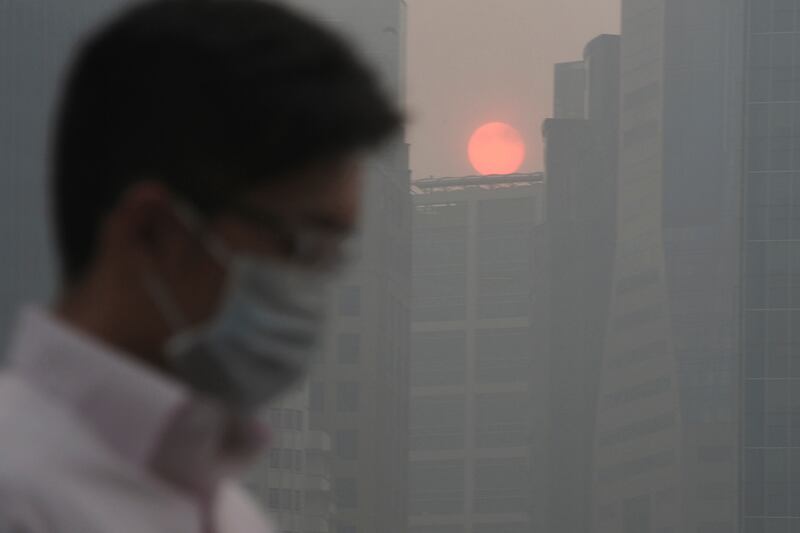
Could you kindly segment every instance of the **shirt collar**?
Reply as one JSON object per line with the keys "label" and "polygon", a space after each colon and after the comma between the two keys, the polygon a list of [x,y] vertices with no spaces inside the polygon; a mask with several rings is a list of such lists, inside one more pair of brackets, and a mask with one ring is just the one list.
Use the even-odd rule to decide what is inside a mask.
{"label": "shirt collar", "polygon": [[[73,412],[103,441],[125,459],[143,468],[150,468],[173,482],[207,490],[208,484],[226,474],[234,462],[223,446],[232,427],[239,431],[247,425],[212,403],[196,399],[179,383],[148,368],[118,350],[63,323],[47,311],[32,308],[24,312],[12,343],[9,360],[10,370],[23,378],[36,388],[50,395]],[[258,435],[256,428],[252,428],[252,435]]]}

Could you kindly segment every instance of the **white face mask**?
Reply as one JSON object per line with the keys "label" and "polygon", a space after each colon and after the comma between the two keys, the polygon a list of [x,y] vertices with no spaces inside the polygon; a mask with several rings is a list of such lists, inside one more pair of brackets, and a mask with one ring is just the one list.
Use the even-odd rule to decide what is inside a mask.
{"label": "white face mask", "polygon": [[303,378],[320,343],[324,328],[328,292],[332,282],[332,274],[321,270],[303,269],[276,261],[248,255],[231,253],[217,240],[209,241],[209,250],[227,270],[227,278],[220,309],[206,323],[186,328],[187,321],[162,281],[155,276],[148,276],[146,285],[160,311],[176,332],[166,345],[165,352],[176,375],[198,392],[209,396],[237,409],[252,411],[259,408]]}

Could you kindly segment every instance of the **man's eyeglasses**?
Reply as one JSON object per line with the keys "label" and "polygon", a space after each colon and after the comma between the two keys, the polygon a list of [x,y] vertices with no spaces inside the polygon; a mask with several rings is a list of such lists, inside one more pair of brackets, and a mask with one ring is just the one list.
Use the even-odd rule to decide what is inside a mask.
{"label": "man's eyeglasses", "polygon": [[251,225],[267,233],[266,238],[277,240],[282,254],[289,261],[305,267],[329,270],[339,270],[351,262],[355,253],[355,238],[350,232],[331,228],[305,221],[292,221],[284,217],[250,205],[240,203],[230,207],[227,211]]}

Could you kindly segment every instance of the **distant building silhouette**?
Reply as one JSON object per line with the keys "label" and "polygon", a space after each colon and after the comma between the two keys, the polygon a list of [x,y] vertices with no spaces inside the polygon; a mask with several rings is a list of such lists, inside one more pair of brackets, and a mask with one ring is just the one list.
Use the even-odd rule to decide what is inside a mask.
{"label": "distant building silhouette", "polygon": [[800,506],[796,504],[797,473],[790,460],[800,454],[800,387],[792,371],[797,354],[800,261],[793,260],[800,252],[800,198],[790,192],[800,169],[800,131],[795,124],[800,108],[800,79],[797,74],[798,5],[789,2],[686,0],[623,0],[622,91],[618,245],[615,261],[612,312],[603,367],[595,447],[595,531],[602,533],[665,531],[739,532],[794,531],[800,527]]}
{"label": "distant building silhouette", "polygon": [[555,66],[554,73],[554,102],[553,119],[576,119],[581,120],[586,118],[586,100],[587,76],[586,65],[584,61],[573,61],[575,62],[560,63]]}
{"label": "distant building silhouette", "polygon": [[593,445],[600,370],[609,315],[617,219],[616,203],[618,167],[620,48],[619,35],[601,35],[586,45],[583,61],[556,65],[555,118],[544,122],[547,221],[541,231],[541,264],[536,273],[539,284],[541,322],[547,325],[542,344],[546,346],[549,387],[549,414],[544,432],[548,443],[547,468],[539,474],[547,477],[547,531],[590,533],[592,521],[591,492]]}
{"label": "distant building silhouette", "polygon": [[[359,258],[355,269],[337,290],[333,307],[334,314],[324,356],[320,359],[309,384],[309,426],[311,430],[326,433],[331,441],[330,479],[334,514],[329,533],[407,533],[407,494],[408,372],[410,328],[409,315],[411,287],[411,232],[412,214],[410,193],[409,149],[401,134],[370,159],[366,169],[362,229],[358,245]],[[291,4],[306,8],[316,16],[348,33],[360,51],[379,72],[386,88],[400,102],[404,101],[406,89],[406,0],[291,0]]]}
{"label": "distant building silhouette", "polygon": [[540,173],[417,180],[414,184],[414,282],[411,366],[409,506],[409,533],[527,533],[545,530],[543,516],[546,493],[543,475],[546,419],[546,361],[537,348],[538,325],[534,319],[534,248],[537,226],[543,221],[543,185]]}

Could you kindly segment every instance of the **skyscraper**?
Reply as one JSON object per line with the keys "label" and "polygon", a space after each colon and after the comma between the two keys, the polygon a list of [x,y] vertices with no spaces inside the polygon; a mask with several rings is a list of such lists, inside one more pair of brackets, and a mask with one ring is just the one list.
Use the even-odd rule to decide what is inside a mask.
{"label": "skyscraper", "polygon": [[534,349],[538,323],[534,319],[534,245],[537,227],[544,217],[542,175],[519,175],[424,179],[414,183],[414,290],[411,377],[409,508],[410,533],[527,533],[544,529],[545,481],[540,474],[543,464],[546,391],[546,360]]}
{"label": "skyscraper", "polygon": [[304,384],[271,406],[267,414],[270,431],[269,451],[248,471],[244,481],[255,498],[267,509],[280,531],[286,533],[330,533],[334,514],[331,485],[331,438],[326,432],[309,428],[309,388]]}
{"label": "skyscraper", "polygon": [[748,0],[746,4],[746,42],[745,159],[742,207],[744,211],[742,320],[741,345],[743,352],[741,384],[742,412],[742,532],[747,533],[796,531],[800,529],[800,6],[797,2]]}
{"label": "skyscraper", "polygon": [[574,61],[570,62],[557,64],[554,69],[554,104],[553,119],[586,119],[586,84],[587,80],[586,65],[584,61]]}
{"label": "skyscraper", "polygon": [[592,462],[598,380],[609,314],[617,216],[616,207],[619,99],[619,36],[603,34],[586,45],[583,61],[556,65],[554,118],[544,123],[547,220],[541,228],[539,263],[535,276],[541,287],[539,291],[540,322],[546,325],[546,334],[539,340],[548,361],[549,397],[549,415],[545,433],[548,443],[546,478],[548,499],[547,512],[548,530],[589,533],[592,521],[591,500]]}
{"label": "skyscraper", "polygon": [[800,507],[796,503],[797,471],[792,468],[792,457],[799,457],[800,387],[793,370],[798,351],[797,281],[800,274],[797,181],[800,164],[800,87],[796,1],[627,0],[623,1],[622,93],[618,236],[611,321],[604,359],[595,446],[595,507],[597,531],[789,532],[799,527]]}
{"label": "skyscraper", "polygon": [[[331,441],[331,476],[334,512],[332,533],[406,533],[407,424],[410,278],[411,274],[411,209],[408,147],[400,136],[369,161],[365,179],[364,218],[358,247],[359,258],[356,269],[338,289],[334,306],[334,318],[325,351],[309,384],[310,430],[327,433]],[[332,25],[345,31],[380,74],[387,89],[401,104],[405,97],[406,0],[293,0],[293,4],[303,7]]]}

